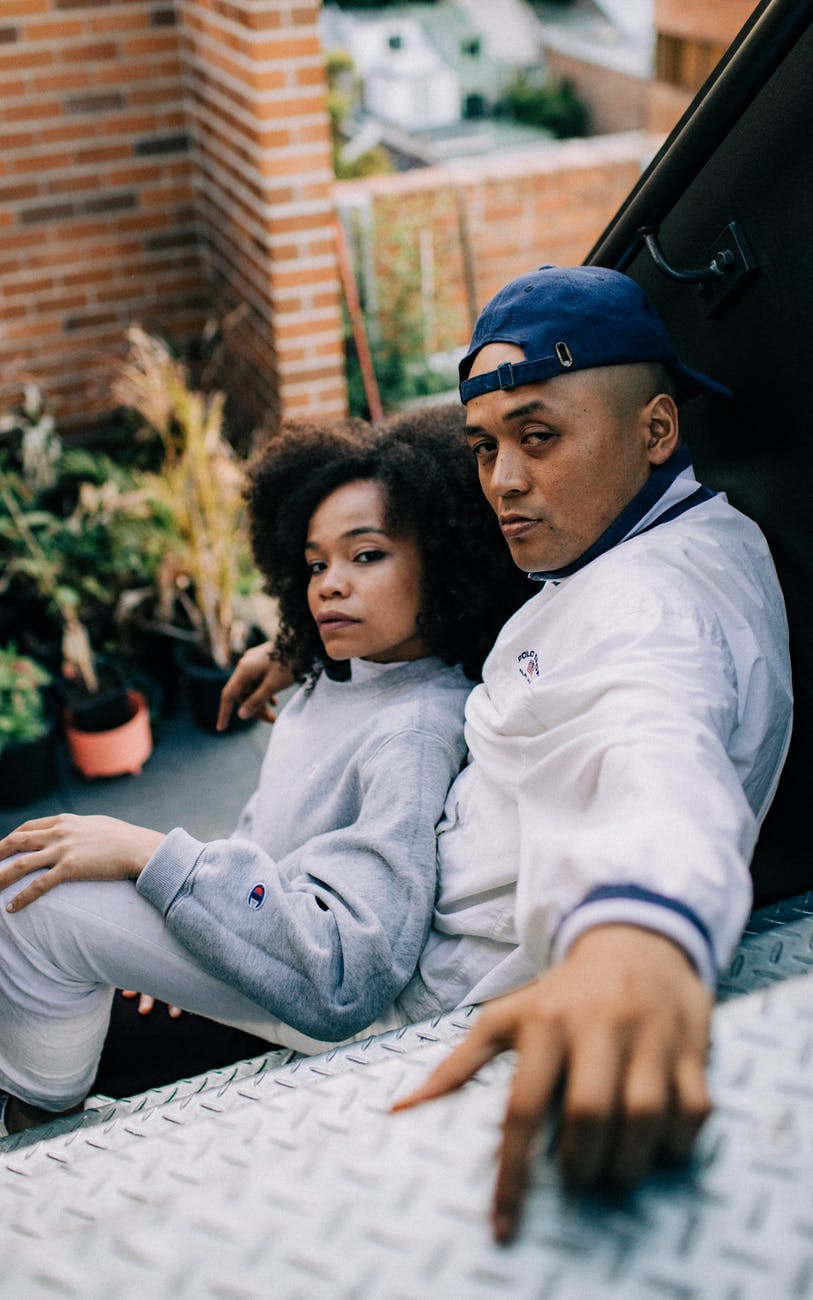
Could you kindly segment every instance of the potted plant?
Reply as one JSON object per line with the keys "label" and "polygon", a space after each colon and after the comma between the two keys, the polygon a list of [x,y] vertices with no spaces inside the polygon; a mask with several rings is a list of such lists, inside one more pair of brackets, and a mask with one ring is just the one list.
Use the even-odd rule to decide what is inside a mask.
{"label": "potted plant", "polygon": [[56,784],[56,771],[54,742],[55,722],[48,709],[45,692],[51,680],[49,673],[32,658],[19,654],[14,643],[0,649],[0,807],[13,807],[28,803],[46,793]]}
{"label": "potted plant", "polygon": [[275,620],[273,603],[261,594],[262,579],[252,563],[246,528],[243,467],[224,435],[224,393],[193,390],[187,369],[165,342],[135,326],[128,331],[129,355],[121,367],[113,392],[119,403],[135,411],[162,440],[165,456],[160,472],[143,475],[141,482],[148,497],[167,522],[164,553],[158,570],[157,595],[153,624],[177,639],[179,663],[185,676],[193,711],[199,724],[213,733],[220,692],[234,663],[247,645],[256,626],[264,637],[273,634]]}
{"label": "potted plant", "polygon": [[6,482],[0,478],[0,497],[17,529],[26,554],[16,567],[35,580],[40,591],[49,598],[62,620],[62,676],[66,696],[65,731],[71,760],[80,772],[87,777],[108,776],[139,772],[152,751],[149,711],[143,695],[126,687],[109,668],[104,678],[100,673],[87,630],[77,611],[78,599],[76,591],[61,581],[57,566]]}
{"label": "potted plant", "polygon": [[[30,411],[16,418],[22,426],[22,453],[17,466],[7,454],[0,465],[0,549],[3,561],[2,593],[15,583],[23,593],[35,592],[59,627],[60,641],[57,662],[66,709],[66,729],[72,760],[87,775],[110,775],[139,770],[151,750],[148,714],[143,696],[130,690],[110,662],[94,654],[88,629],[88,618],[106,617],[117,597],[112,579],[123,563],[113,547],[114,519],[125,516],[126,494],[122,492],[109,465],[71,465],[72,452],[63,454],[52,425],[39,440],[38,477],[29,472],[26,451],[34,425]],[[125,747],[120,755],[115,744],[104,747],[104,757],[85,762],[80,738],[86,733],[115,735]],[[134,732],[139,738],[134,752],[129,745]],[[58,465],[68,468],[59,481]],[[104,482],[91,482],[92,471]],[[55,498],[59,509],[49,509]]]}

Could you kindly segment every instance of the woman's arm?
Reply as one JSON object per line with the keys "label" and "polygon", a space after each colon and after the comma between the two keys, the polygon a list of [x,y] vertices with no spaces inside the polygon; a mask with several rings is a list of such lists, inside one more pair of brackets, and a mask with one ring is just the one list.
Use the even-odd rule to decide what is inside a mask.
{"label": "woman's arm", "polygon": [[204,844],[179,829],[171,832],[138,880],[138,890],[162,913],[171,932],[211,972],[296,1029],[320,1040],[338,1041],[364,1029],[391,1004],[412,977],[431,922],[436,886],[436,826],[449,785],[460,763],[459,749],[430,734],[409,732],[391,736],[371,754],[360,773],[359,809],[352,823],[316,836],[277,862],[252,841],[239,837]]}

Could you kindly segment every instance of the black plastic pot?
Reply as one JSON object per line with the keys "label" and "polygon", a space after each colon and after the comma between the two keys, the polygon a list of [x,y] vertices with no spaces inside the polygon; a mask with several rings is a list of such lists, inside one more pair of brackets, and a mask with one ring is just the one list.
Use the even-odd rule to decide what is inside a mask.
{"label": "black plastic pot", "polygon": [[90,695],[79,680],[64,680],[64,697],[66,706],[71,710],[72,724],[78,730],[95,733],[112,730],[127,723],[132,716],[132,708],[128,695],[128,687],[118,666],[111,662],[100,659],[97,663],[99,689]]}
{"label": "black plastic pot", "polygon": [[55,744],[56,723],[52,722],[47,733],[35,740],[5,745],[0,754],[0,807],[7,808],[22,806],[46,795],[57,783],[57,774]]}
{"label": "black plastic pot", "polygon": [[[179,646],[176,652],[178,665],[184,677],[187,696],[194,719],[200,728],[210,733],[221,734],[216,732],[216,722],[219,709],[221,691],[231,675],[231,669],[222,669],[200,655],[197,651]],[[243,730],[253,724],[253,719],[241,720],[234,711],[231,716],[226,732]]]}
{"label": "black plastic pot", "polygon": [[73,702],[71,706],[74,725],[80,730],[94,733],[113,730],[129,721],[132,715],[132,709],[128,699],[127,688],[122,685]]}
{"label": "black plastic pot", "polygon": [[[141,664],[150,682],[157,686],[159,691],[158,706],[162,714],[172,715],[178,706],[180,677],[176,643],[170,636],[146,626],[137,628],[132,640],[132,652],[137,663]],[[151,700],[155,693],[154,689],[148,692]],[[133,683],[140,689],[142,688],[137,680]]]}

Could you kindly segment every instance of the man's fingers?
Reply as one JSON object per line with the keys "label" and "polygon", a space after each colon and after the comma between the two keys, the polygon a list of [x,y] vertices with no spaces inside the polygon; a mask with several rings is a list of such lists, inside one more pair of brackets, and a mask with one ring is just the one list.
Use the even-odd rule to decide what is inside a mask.
{"label": "man's fingers", "polygon": [[392,1105],[391,1110],[397,1112],[454,1091],[465,1083],[496,1055],[511,1044],[483,1028],[482,1022],[478,1022],[465,1040],[447,1057],[440,1064],[417,1090]]}
{"label": "man's fingers", "polygon": [[182,1014],[182,1008],[174,1005],[168,1005],[168,1013],[170,1018],[175,1019],[179,1018]]}
{"label": "man's fingers", "polygon": [[673,1161],[684,1161],[689,1157],[694,1140],[710,1112],[711,1103],[706,1080],[704,1062],[700,1055],[692,1052],[685,1052],[676,1062],[674,1068],[674,1110],[666,1133],[665,1152]]}
{"label": "man's fingers", "polygon": [[559,1162],[565,1181],[577,1187],[593,1186],[604,1174],[616,1134],[616,1120],[619,1104],[619,1086],[625,1048],[611,1025],[607,1024],[584,1035],[575,1046],[569,1062],[569,1074],[563,1106],[559,1143]]}
{"label": "man's fingers", "polygon": [[561,1039],[551,1026],[534,1020],[519,1032],[516,1043],[518,1058],[506,1112],[492,1210],[494,1234],[498,1241],[509,1241],[515,1236],[521,1206],[527,1184],[529,1166],[536,1147],[542,1118],[548,1113],[563,1065],[563,1051]]}
{"label": "man's fingers", "polygon": [[148,1015],[153,1011],[155,1004],[155,1000],[153,996],[142,993],[140,993],[137,1011],[139,1015]]}
{"label": "man's fingers", "polygon": [[670,1098],[669,1061],[664,1045],[654,1044],[651,1050],[639,1052],[629,1061],[623,1087],[622,1110],[615,1149],[612,1153],[607,1173],[613,1182],[623,1187],[629,1187],[640,1181],[651,1168],[660,1153],[668,1124],[668,1110]]}

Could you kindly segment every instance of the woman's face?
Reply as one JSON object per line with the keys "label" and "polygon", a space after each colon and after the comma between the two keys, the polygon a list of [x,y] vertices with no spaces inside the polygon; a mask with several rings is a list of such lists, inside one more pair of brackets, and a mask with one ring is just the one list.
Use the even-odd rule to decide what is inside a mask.
{"label": "woman's face", "polygon": [[417,625],[421,605],[422,555],[415,535],[392,535],[386,524],[386,497],[379,483],[358,479],[335,490],[318,505],[309,523],[304,556],[309,573],[307,600],[328,656],[333,659],[363,658],[381,663],[414,660],[430,653]]}

